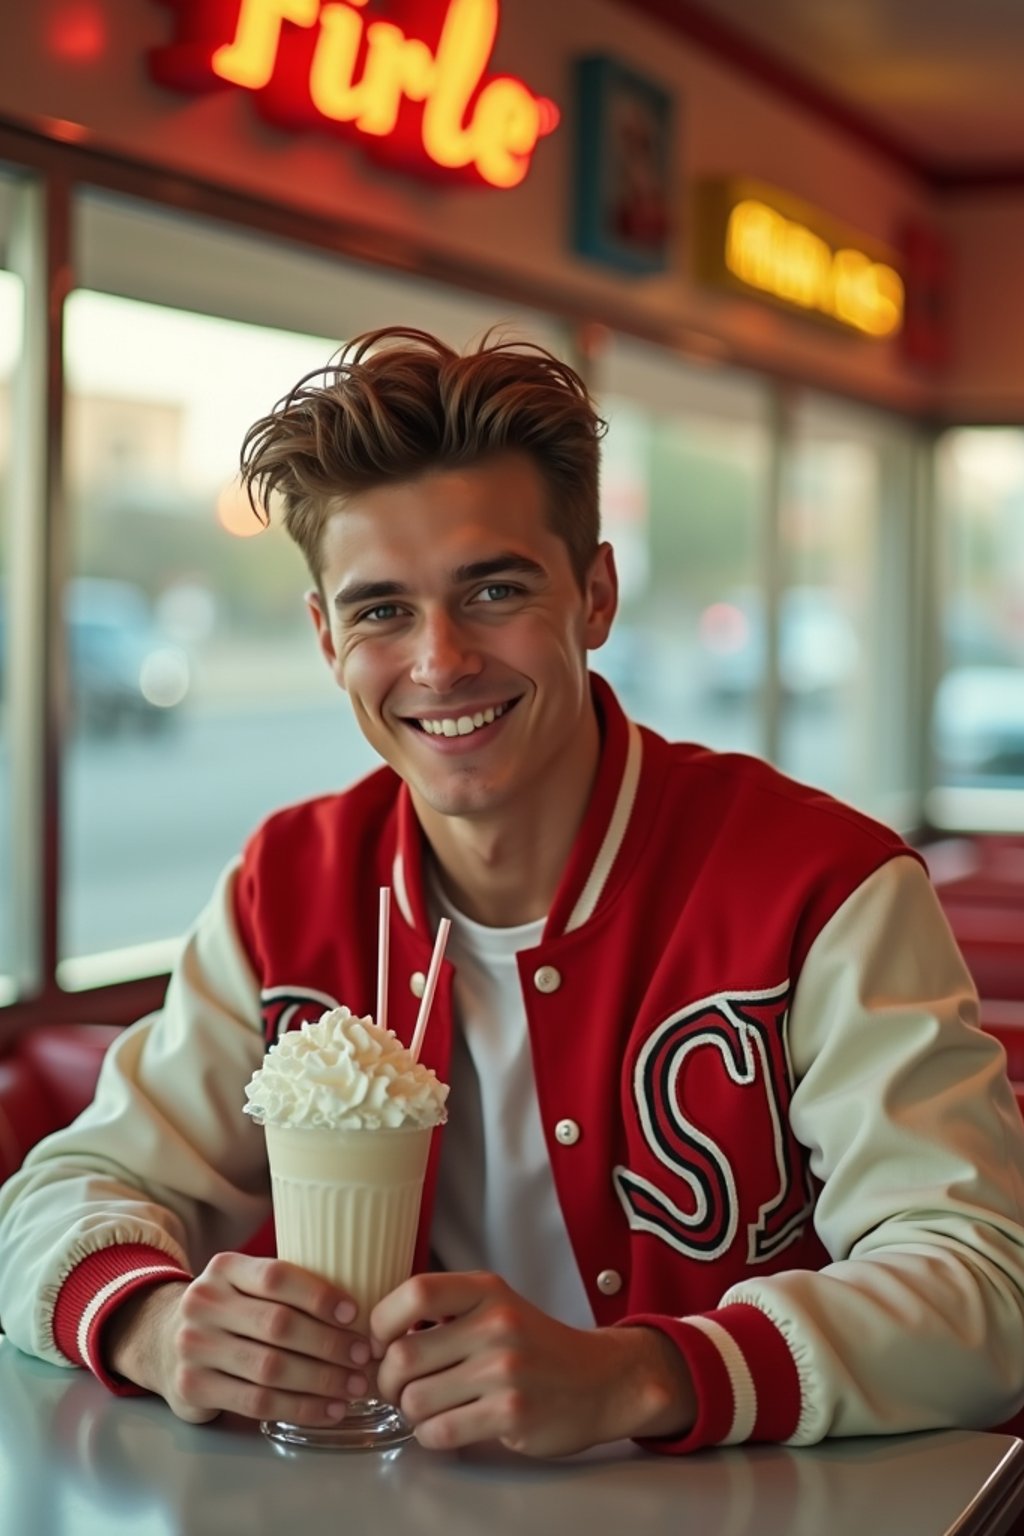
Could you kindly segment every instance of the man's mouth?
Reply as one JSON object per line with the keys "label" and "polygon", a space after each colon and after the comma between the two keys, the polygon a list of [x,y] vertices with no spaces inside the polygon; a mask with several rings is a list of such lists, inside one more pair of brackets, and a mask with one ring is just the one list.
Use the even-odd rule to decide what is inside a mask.
{"label": "man's mouth", "polygon": [[410,725],[430,735],[449,738],[469,736],[492,726],[513,708],[519,701],[515,699],[474,711],[464,710],[424,717],[407,717]]}

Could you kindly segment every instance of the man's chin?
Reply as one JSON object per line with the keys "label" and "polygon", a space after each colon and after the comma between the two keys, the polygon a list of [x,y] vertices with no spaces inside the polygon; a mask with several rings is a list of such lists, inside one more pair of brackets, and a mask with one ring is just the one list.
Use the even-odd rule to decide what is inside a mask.
{"label": "man's chin", "polygon": [[501,804],[503,797],[494,786],[479,783],[443,784],[426,784],[409,781],[414,801],[435,815],[452,818],[474,818],[493,813]]}

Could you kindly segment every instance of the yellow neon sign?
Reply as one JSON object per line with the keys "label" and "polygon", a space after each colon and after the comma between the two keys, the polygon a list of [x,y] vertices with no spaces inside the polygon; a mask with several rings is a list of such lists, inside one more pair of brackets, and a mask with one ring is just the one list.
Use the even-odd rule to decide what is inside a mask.
{"label": "yellow neon sign", "polygon": [[[903,281],[895,268],[846,232],[827,230],[827,223],[780,195],[773,196],[764,189],[739,189],[716,183],[705,189],[702,208],[704,253],[703,274],[708,279],[754,290],[809,313],[814,313],[870,337],[883,338],[895,335],[902,323],[905,297]],[[709,255],[710,242],[722,243]]]}

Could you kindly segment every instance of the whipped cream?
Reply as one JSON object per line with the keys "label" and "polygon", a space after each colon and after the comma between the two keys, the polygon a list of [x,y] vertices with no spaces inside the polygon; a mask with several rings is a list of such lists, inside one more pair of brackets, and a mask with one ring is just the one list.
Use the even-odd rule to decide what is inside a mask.
{"label": "whipped cream", "polygon": [[257,1122],[287,1127],[371,1130],[434,1126],[446,1120],[445,1102],[449,1091],[432,1070],[415,1061],[391,1030],[381,1029],[370,1016],[358,1017],[345,1006],[325,1013],[320,1020],[284,1034],[272,1047],[244,1090],[248,1101],[243,1110]]}

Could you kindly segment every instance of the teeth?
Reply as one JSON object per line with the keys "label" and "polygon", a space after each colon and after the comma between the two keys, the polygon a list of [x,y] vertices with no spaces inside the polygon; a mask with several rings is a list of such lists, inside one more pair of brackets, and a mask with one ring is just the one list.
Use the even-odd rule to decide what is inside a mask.
{"label": "teeth", "polygon": [[423,729],[429,734],[448,737],[465,736],[482,727],[492,723],[506,712],[507,706],[501,705],[496,708],[490,707],[471,716],[466,715],[441,719],[422,719],[420,723]]}

